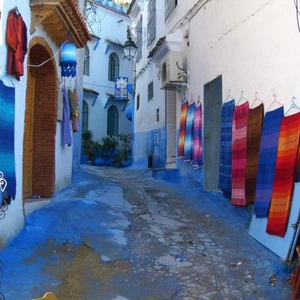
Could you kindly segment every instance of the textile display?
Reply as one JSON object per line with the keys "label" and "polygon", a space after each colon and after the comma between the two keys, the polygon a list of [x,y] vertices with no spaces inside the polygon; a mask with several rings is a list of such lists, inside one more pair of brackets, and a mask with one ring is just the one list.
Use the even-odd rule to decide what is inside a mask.
{"label": "textile display", "polygon": [[257,176],[259,156],[260,145],[261,139],[262,127],[264,112],[264,107],[262,103],[256,107],[249,110],[247,130],[247,139],[246,162],[246,172],[245,191],[245,195],[247,204],[253,204],[255,199],[255,193]]}
{"label": "textile display", "polygon": [[73,95],[76,108],[75,113],[75,117],[73,121],[72,120],[72,124],[73,132],[78,132],[79,128],[78,130],[78,125],[80,117],[79,104],[78,93],[76,89],[74,89],[74,91]]}
{"label": "textile display", "polygon": [[186,123],[186,129],[184,145],[184,161],[188,162],[192,160],[193,150],[193,130],[194,116],[195,104],[193,101],[188,107]]}
{"label": "textile display", "polygon": [[264,119],[263,124],[260,147],[256,187],[254,207],[253,213],[255,214],[257,218],[267,218],[269,213],[269,209],[270,205],[273,187],[278,146],[279,135],[281,122],[284,114],[284,107],[280,107],[272,111],[266,112]]}
{"label": "textile display", "polygon": [[15,109],[15,87],[6,87],[1,80],[0,83],[0,133],[0,170],[3,174],[7,182],[6,193],[8,197],[12,197],[14,200],[16,193],[16,184],[15,163],[14,140]]}
{"label": "textile display", "polygon": [[203,163],[202,140],[202,107],[201,102],[199,105],[195,107],[194,115],[193,136],[193,164],[194,168],[202,167]]}
{"label": "textile display", "polygon": [[15,10],[17,9],[12,9],[8,14],[6,35],[6,39],[8,46],[7,72],[6,74],[15,75],[17,80],[20,80],[20,76],[24,76],[24,59],[27,52],[27,28],[25,23],[21,15]]}
{"label": "textile display", "polygon": [[288,221],[292,197],[297,165],[298,167],[299,155],[300,120],[300,111],[299,113],[284,117],[282,120],[280,130],[278,147],[276,163],[273,189],[271,203],[269,212],[266,232],[273,235],[284,237]]}
{"label": "textile display", "polygon": [[179,136],[178,147],[178,158],[183,158],[184,154],[184,144],[186,128],[186,122],[188,107],[188,103],[187,101],[183,103],[181,107],[180,120]]}
{"label": "textile display", "polygon": [[220,149],[220,159],[219,180],[218,187],[223,191],[225,195],[231,195],[232,182],[232,127],[233,115],[235,107],[235,100],[230,100],[232,101],[225,102],[222,107],[221,118],[221,126]]}
{"label": "textile display", "polygon": [[231,201],[232,205],[241,207],[246,206],[245,189],[246,163],[247,136],[247,126],[249,110],[249,105],[248,101],[236,107],[235,108],[233,116],[232,135],[232,192]]}
{"label": "textile display", "polygon": [[63,113],[62,128],[62,132],[63,144],[68,144],[66,145],[71,146],[72,142],[71,132],[70,119],[70,106],[68,96],[68,92],[64,87],[63,89],[63,107]]}

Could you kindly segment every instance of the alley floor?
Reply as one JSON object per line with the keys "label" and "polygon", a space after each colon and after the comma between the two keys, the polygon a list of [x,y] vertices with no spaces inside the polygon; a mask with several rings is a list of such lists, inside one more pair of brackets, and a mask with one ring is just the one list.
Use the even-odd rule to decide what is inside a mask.
{"label": "alley floor", "polygon": [[72,187],[56,195],[50,203],[42,208],[31,213],[26,219],[26,227],[0,254],[2,265],[1,291],[7,300],[23,299],[28,300],[42,295],[48,291],[54,292],[60,300],[160,300],[199,299],[207,300],[264,299],[277,300],[291,299],[291,287],[288,280],[292,268],[248,235],[250,215],[247,209],[238,209],[231,206],[229,202],[218,193],[210,193],[202,191],[198,183],[190,181],[179,183],[170,183],[153,179],[150,170],[133,168],[117,169],[84,165],[74,179]]}

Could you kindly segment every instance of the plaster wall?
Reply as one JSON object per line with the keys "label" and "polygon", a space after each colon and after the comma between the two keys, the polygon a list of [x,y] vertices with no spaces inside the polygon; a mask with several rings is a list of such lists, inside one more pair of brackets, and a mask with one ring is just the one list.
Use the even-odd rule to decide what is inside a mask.
{"label": "plaster wall", "polygon": [[[18,82],[14,77],[10,77],[15,87],[15,97],[16,101],[15,118],[15,148],[16,182],[16,198],[11,204],[6,212],[6,217],[1,220],[0,233],[0,246],[5,243],[23,228],[24,224],[24,220],[22,192],[23,141],[24,129],[24,119],[26,100],[27,66],[28,60],[28,54],[26,54],[24,64],[24,74]],[[31,15],[28,1],[14,0],[10,1],[0,1],[1,16],[0,25],[0,63],[1,77],[7,69],[6,63],[7,55],[7,46],[5,38],[6,27],[8,12],[16,6],[21,14],[28,30],[28,46],[30,41],[34,36],[38,36],[44,38],[52,50],[54,55],[59,49],[52,41],[42,29],[42,26],[38,26],[34,34],[29,34]],[[61,123],[57,121],[56,130],[55,161],[55,193],[71,184],[72,170],[72,166],[73,146],[69,147],[62,144],[61,127]],[[57,80],[60,73],[59,60],[59,55],[55,55],[55,60],[58,73]],[[4,78],[4,84],[11,85],[10,81]],[[80,58],[80,49],[78,52],[78,61],[80,67]],[[80,81],[80,76],[78,81],[81,86]]]}
{"label": "plaster wall", "polygon": [[[115,83],[108,80],[108,62],[110,53],[114,53],[118,56],[120,65],[119,74],[122,77],[128,77],[129,84],[133,84],[133,61],[129,61],[124,58],[122,47],[109,43],[107,39],[122,46],[127,39],[127,26],[131,24],[131,20],[126,16],[101,7],[97,7],[97,15],[88,10],[88,22],[91,33],[99,37],[100,41],[94,40],[88,43],[90,57],[89,76],[84,75],[83,81],[85,88],[97,91],[99,94],[95,102],[95,97],[84,94],[84,100],[87,102],[89,110],[89,127],[93,132],[94,140],[100,142],[102,137],[107,135],[107,111],[111,105],[115,105],[118,110],[119,116],[119,133],[127,134],[132,132],[132,123],[126,117],[124,108],[126,103],[119,101],[107,102],[109,95],[114,95],[115,91]],[[129,98],[133,97],[128,93]]]}

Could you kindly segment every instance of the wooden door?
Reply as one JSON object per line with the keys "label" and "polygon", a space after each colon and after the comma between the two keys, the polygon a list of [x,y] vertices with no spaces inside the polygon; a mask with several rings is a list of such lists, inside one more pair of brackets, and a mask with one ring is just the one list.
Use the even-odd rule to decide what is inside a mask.
{"label": "wooden door", "polygon": [[28,72],[27,87],[26,100],[25,123],[24,137],[23,148],[23,199],[31,197],[32,193],[32,185],[33,171],[32,173],[33,165],[33,141],[34,119],[34,110],[35,88],[35,78],[31,76],[30,72]]}

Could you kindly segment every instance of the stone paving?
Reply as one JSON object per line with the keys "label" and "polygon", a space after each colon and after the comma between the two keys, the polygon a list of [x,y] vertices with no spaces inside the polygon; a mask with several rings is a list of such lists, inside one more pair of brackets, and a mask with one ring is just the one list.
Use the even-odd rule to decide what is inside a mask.
{"label": "stone paving", "polygon": [[[174,184],[152,179],[150,170],[100,168],[91,166],[82,166],[82,170],[76,177],[72,188],[62,192],[48,205],[28,216],[26,229],[0,255],[3,265],[2,289],[7,300],[17,300],[18,291],[22,290],[22,299],[29,299],[50,290],[56,293],[60,300],[146,300],[173,299],[180,300],[197,299],[204,300],[267,299],[282,300],[291,298],[291,288],[287,280],[290,274],[291,268],[272,253],[249,236],[248,231],[250,216],[248,211],[234,208],[220,194],[202,192],[198,183],[192,182]],[[269,281],[271,277],[276,279],[276,283]]]}

